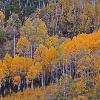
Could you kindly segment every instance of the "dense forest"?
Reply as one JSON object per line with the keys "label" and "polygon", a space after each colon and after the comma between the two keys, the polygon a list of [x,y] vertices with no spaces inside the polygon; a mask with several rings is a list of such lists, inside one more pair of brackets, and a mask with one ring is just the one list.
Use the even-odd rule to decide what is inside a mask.
{"label": "dense forest", "polygon": [[100,100],[100,0],[0,0],[0,100]]}
{"label": "dense forest", "polygon": [[[2,12],[1,13],[1,17],[0,17],[2,21],[1,20],[0,36],[1,40],[0,38],[1,43],[0,46],[1,57],[4,57],[6,51],[9,51],[11,55],[12,53],[12,48],[14,48],[10,46],[7,48],[5,44],[10,45],[11,45],[14,39],[13,38],[14,31],[16,31],[15,35],[16,41],[17,41],[20,36],[21,32],[20,31],[21,28],[30,17],[31,23],[37,18],[41,19],[46,25],[47,29],[47,34],[51,36],[53,35],[57,35],[60,37],[67,37],[72,39],[74,35],[75,37],[77,34],[86,33],[88,34],[98,30],[100,26],[100,1],[98,0],[67,0],[69,1],[63,0],[50,0],[52,1],[44,0],[1,0],[0,3],[0,8]],[[5,50],[5,49],[9,49],[9,50]],[[7,41],[8,43],[8,44],[6,43]],[[2,13],[3,11],[3,15]],[[1,48],[2,47],[4,48]]]}

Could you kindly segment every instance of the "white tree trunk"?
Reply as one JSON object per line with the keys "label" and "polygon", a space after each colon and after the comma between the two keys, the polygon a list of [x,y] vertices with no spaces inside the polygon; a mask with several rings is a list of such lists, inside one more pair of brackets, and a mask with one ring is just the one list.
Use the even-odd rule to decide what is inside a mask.
{"label": "white tree trunk", "polygon": [[63,65],[62,74],[64,77],[64,71],[65,73],[64,66],[64,58],[63,60]]}
{"label": "white tree trunk", "polygon": [[45,86],[45,71],[43,72],[44,78],[44,88]]}
{"label": "white tree trunk", "polygon": [[29,1],[30,0],[27,0],[27,6]]}
{"label": "white tree trunk", "polygon": [[43,71],[42,76],[42,80],[41,81],[42,87],[45,87],[45,71]]}
{"label": "white tree trunk", "polygon": [[41,82],[43,88],[44,85],[44,76],[42,72],[42,77]]}
{"label": "white tree trunk", "polygon": [[40,0],[39,1],[39,11],[41,7],[40,3]]}
{"label": "white tree trunk", "polygon": [[34,82],[32,78],[32,86],[31,84],[32,90],[34,88],[34,84],[33,86]]}
{"label": "white tree trunk", "polygon": [[63,6],[62,8],[62,16],[63,14]]}
{"label": "white tree trunk", "polygon": [[15,58],[16,52],[16,42],[15,33],[15,29],[14,32],[14,54],[13,54]]}
{"label": "white tree trunk", "polygon": [[43,8],[45,8],[45,4],[44,0],[43,1]]}

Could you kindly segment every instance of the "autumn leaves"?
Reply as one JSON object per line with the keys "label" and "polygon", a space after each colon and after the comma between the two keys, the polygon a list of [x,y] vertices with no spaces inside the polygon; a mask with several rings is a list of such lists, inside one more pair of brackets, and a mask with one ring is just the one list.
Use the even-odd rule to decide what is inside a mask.
{"label": "autumn leaves", "polygon": [[[99,36],[100,38],[100,33],[99,31],[96,33],[88,35],[84,34],[79,35],[71,40],[66,39],[63,43],[59,44],[58,42],[58,38],[55,36],[50,37],[46,38],[46,43],[45,45],[45,41],[43,45],[42,43],[37,45],[36,50],[35,48],[33,59],[30,58],[30,56],[26,56],[26,52],[23,56],[17,55],[13,58],[7,53],[2,61],[0,61],[0,66],[1,72],[0,76],[3,77],[12,75],[12,76],[16,73],[20,73],[24,71],[26,74],[27,72],[27,77],[34,79],[35,78],[43,71],[48,69],[50,67],[51,69],[52,67],[52,63],[55,64],[53,63],[58,64],[56,63],[59,59],[59,61],[65,60],[68,61],[69,57],[70,59],[69,55],[78,54],[82,55],[82,51],[88,52],[86,53],[89,54],[95,52],[93,51],[99,50],[100,46],[100,42]],[[24,51],[29,50],[30,44],[29,40],[25,37],[22,37],[18,40],[17,45],[17,49],[20,55],[20,51],[22,53]],[[81,66],[86,66],[84,61],[86,61],[87,64],[89,60],[89,58],[87,55],[85,58],[85,56],[78,62],[77,63]],[[94,56],[92,62],[94,61],[95,65],[94,67],[97,68],[99,68],[99,64],[98,66],[99,60],[99,56]],[[58,56],[58,53],[62,54]],[[80,64],[83,62],[84,62],[84,64]],[[97,64],[96,62],[97,60]],[[51,64],[51,67],[50,66]]]}

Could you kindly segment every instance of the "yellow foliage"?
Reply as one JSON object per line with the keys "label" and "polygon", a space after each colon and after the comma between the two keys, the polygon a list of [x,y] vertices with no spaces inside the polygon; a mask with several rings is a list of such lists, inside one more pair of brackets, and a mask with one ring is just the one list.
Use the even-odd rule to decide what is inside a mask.
{"label": "yellow foliage", "polygon": [[79,93],[79,94],[85,91],[85,85],[83,80],[81,79],[76,79],[76,81],[74,85],[77,93]]}
{"label": "yellow foliage", "polygon": [[35,62],[39,62],[43,65],[47,65],[48,63],[48,55],[47,57],[48,52],[48,48],[41,44],[40,44],[38,48],[36,50],[34,54],[34,60]]}
{"label": "yellow foliage", "polygon": [[2,60],[0,60],[0,68],[2,68]]}
{"label": "yellow foliage", "polygon": [[3,61],[8,67],[11,66],[12,58],[8,53],[5,55],[5,57]]}
{"label": "yellow foliage", "polygon": [[27,37],[29,37],[33,35],[33,29],[34,31],[32,20],[31,22],[31,18],[28,18],[24,23],[24,24],[21,28],[21,32],[22,36]]}
{"label": "yellow foliage", "polygon": [[75,53],[76,51],[76,53],[82,50],[84,50],[91,53],[92,52],[99,49],[100,47],[100,32],[96,32],[98,33],[88,34],[81,34],[75,37],[71,40],[67,40],[62,43],[59,47],[62,49],[63,53],[67,54],[71,53]]}
{"label": "yellow foliage", "polygon": [[27,37],[20,37],[20,38],[17,43],[17,47],[16,48],[19,52],[28,51],[30,47],[30,43],[29,43],[28,39],[25,38]]}
{"label": "yellow foliage", "polygon": [[57,92],[55,88],[56,88],[56,85],[54,84],[52,84],[46,87],[47,88],[41,87],[42,88],[37,87],[36,89],[26,89],[23,93],[19,92],[15,94],[12,94],[11,96],[3,98],[3,100],[20,100],[22,98],[24,100],[48,100],[49,98],[53,98],[54,94]]}
{"label": "yellow foliage", "polygon": [[26,59],[23,57],[15,56],[12,61],[12,69],[15,71],[26,71],[28,66],[27,64],[26,66]]}
{"label": "yellow foliage", "polygon": [[97,73],[96,78],[96,88],[98,88],[99,90],[100,86],[100,77],[99,73]]}
{"label": "yellow foliage", "polygon": [[86,96],[78,96],[78,99],[76,100],[88,100],[88,97]]}
{"label": "yellow foliage", "polygon": [[0,69],[0,78],[3,78],[5,75],[3,69]]}
{"label": "yellow foliage", "polygon": [[[71,59],[71,57],[75,57],[78,58],[73,54],[78,54],[82,57],[76,60],[77,59],[75,59],[77,67],[77,74],[80,73],[81,75],[79,79],[77,78],[73,80],[75,82],[73,86],[76,92],[79,94],[83,93],[85,90],[86,85],[85,84],[85,79],[83,81],[82,73],[89,70],[94,73],[95,71],[99,71],[100,67],[100,56],[97,54],[96,56],[95,52],[100,49],[100,31],[99,31],[93,34],[81,34],[73,38],[72,40],[68,39],[66,39],[57,49],[56,44],[58,43],[58,39],[56,36],[48,37],[47,41],[46,39],[47,44],[47,48],[44,44],[41,44],[37,47],[35,52],[34,53],[34,59],[27,58],[20,56],[16,56],[13,58],[7,53],[3,61],[0,61],[0,77],[4,77],[5,76],[5,72],[10,74],[10,72],[14,73],[15,74],[17,72],[22,72],[24,71],[27,75],[27,79],[32,79],[36,78],[39,74],[43,72],[44,69],[48,68],[48,66],[55,64],[54,62],[58,59],[57,52],[60,53],[60,52],[58,49],[60,48],[62,53],[61,54],[59,58],[61,57],[60,61],[58,61],[62,64],[62,60],[66,62],[63,62],[67,67],[67,62],[69,65],[72,60]],[[40,100],[45,100],[46,97],[47,99],[46,93],[47,93],[52,96],[57,91],[56,89],[57,87],[53,85],[51,87],[51,85],[45,89],[43,88],[45,87],[37,88],[32,92],[31,90],[27,90],[22,94],[25,95],[30,94],[34,95],[34,99],[37,100],[37,98]],[[21,37],[18,42],[17,45],[17,49],[20,51],[24,49],[26,49],[30,47],[30,44],[27,38],[26,39],[27,35],[26,37]],[[89,80],[86,81],[92,81],[90,82],[96,81],[96,88],[98,88],[100,87],[99,82],[100,84],[100,77],[98,73],[96,73],[96,76],[94,74],[87,75],[85,78]],[[40,26],[37,29],[37,33],[41,34],[39,35],[46,33],[46,28],[44,23],[40,23],[36,25]],[[73,98],[73,100],[87,100],[87,97],[85,96],[78,96],[77,98]],[[13,77],[15,82],[19,82],[20,80],[20,76],[15,76]],[[66,75],[68,76],[66,79],[67,81],[71,79],[71,75]],[[85,54],[81,56],[81,52],[82,50],[85,51],[86,54]],[[25,33],[31,32],[31,27],[30,30],[26,30]],[[65,80],[63,80],[62,79],[61,84],[65,83]],[[30,22],[29,20],[29,23],[25,23],[25,28]],[[64,84],[62,87],[61,85],[62,91],[64,88]],[[96,77],[94,77],[90,76],[93,75]],[[39,38],[41,37],[39,36],[38,36]],[[18,96],[20,95],[18,94],[17,94]],[[26,96],[23,97],[26,98]],[[67,61],[69,61],[70,59],[70,62]],[[93,68],[92,70],[90,69]],[[16,98],[17,100],[17,97]]]}
{"label": "yellow foliage", "polygon": [[16,76],[13,78],[15,83],[19,83],[21,79],[20,76]]}
{"label": "yellow foliage", "polygon": [[58,37],[56,36],[50,36],[52,37],[48,36],[45,41],[45,43],[48,47],[55,46],[57,45],[58,41]]}
{"label": "yellow foliage", "polygon": [[33,79],[36,78],[37,74],[38,76],[41,71],[42,71],[42,67],[40,63],[38,62],[37,61],[34,65],[30,66],[27,74],[27,78]]}
{"label": "yellow foliage", "polygon": [[4,20],[5,16],[1,10],[0,12],[0,24],[2,24]]}
{"label": "yellow foliage", "polygon": [[37,32],[40,36],[47,33],[47,31],[45,23],[44,24],[41,20],[41,22],[37,27]]}
{"label": "yellow foliage", "polygon": [[48,57],[50,61],[54,60],[56,57],[56,48],[52,47],[50,47],[48,51]]}
{"label": "yellow foliage", "polygon": [[6,53],[6,54],[3,61],[3,70],[7,72],[9,75],[10,73],[9,74],[10,70],[12,73],[12,68],[11,64],[13,59],[10,55],[11,54]]}

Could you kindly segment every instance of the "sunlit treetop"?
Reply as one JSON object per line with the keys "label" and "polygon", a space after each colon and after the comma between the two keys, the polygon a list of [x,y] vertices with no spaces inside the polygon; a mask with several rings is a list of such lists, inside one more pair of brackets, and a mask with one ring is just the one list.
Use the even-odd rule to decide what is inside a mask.
{"label": "sunlit treetop", "polygon": [[29,51],[30,47],[30,43],[26,37],[23,37],[21,36],[17,43],[17,47],[16,48],[18,52],[25,52]]}
{"label": "sunlit treetop", "polygon": [[34,60],[35,62],[39,62],[43,65],[47,65],[48,63],[48,48],[42,44],[40,44],[37,48],[34,54]]}
{"label": "sunlit treetop", "polygon": [[0,59],[0,76],[1,78],[4,77],[3,65],[3,63]]}
{"label": "sunlit treetop", "polygon": [[12,69],[13,67],[16,71],[16,72],[20,71],[18,72],[25,71],[26,71],[27,68],[26,63],[26,59],[24,57],[16,56],[15,56],[12,61]]}
{"label": "sunlit treetop", "polygon": [[56,46],[57,46],[58,41],[58,37],[56,36],[47,36],[46,40],[45,38],[45,43],[47,47]]}
{"label": "sunlit treetop", "polygon": [[33,42],[34,40],[37,44],[41,43],[44,43],[45,39],[45,38],[47,35],[47,27],[44,21],[41,20],[43,19],[41,19],[37,17],[37,19],[36,17],[33,21],[33,27],[35,28],[33,38]]}
{"label": "sunlit treetop", "polygon": [[21,35],[28,38],[31,42],[34,41],[38,41],[47,34],[47,29],[45,24],[46,23],[41,20],[42,19],[36,18],[33,20],[29,17],[29,18],[25,20],[27,21],[25,21],[23,26],[21,28]]}
{"label": "sunlit treetop", "polygon": [[6,77],[5,76],[3,69],[0,69],[0,78]]}
{"label": "sunlit treetop", "polygon": [[8,69],[11,68],[12,59],[13,59],[10,54],[6,53],[5,57],[4,58],[3,63],[5,63],[5,64]]}
{"label": "sunlit treetop", "polygon": [[51,61],[55,59],[56,57],[56,52],[57,54],[56,48],[52,47],[50,47],[48,51],[48,59]]}
{"label": "sunlit treetop", "polygon": [[79,51],[83,49],[83,50],[87,50],[87,51],[91,52],[95,50],[100,48],[100,32],[97,32],[93,34],[81,34],[73,38],[73,39],[66,42],[66,41],[61,44],[60,47],[62,50],[63,51],[67,53],[70,52],[75,52]]}
{"label": "sunlit treetop", "polygon": [[41,71],[42,73],[42,66],[39,62],[35,62],[35,64],[31,65],[28,70],[27,75],[27,79],[33,79],[37,77],[40,73]]}
{"label": "sunlit treetop", "polygon": [[44,23],[41,19],[37,18],[33,21],[34,24],[38,24],[36,26],[37,30],[36,30],[38,35],[43,36],[41,35],[46,35],[47,33],[47,28],[45,22]]}
{"label": "sunlit treetop", "polygon": [[32,38],[31,38],[33,34],[34,29],[33,26],[32,20],[33,19],[29,18],[24,22],[24,24],[21,28],[21,35],[28,38],[30,40],[32,40]]}

